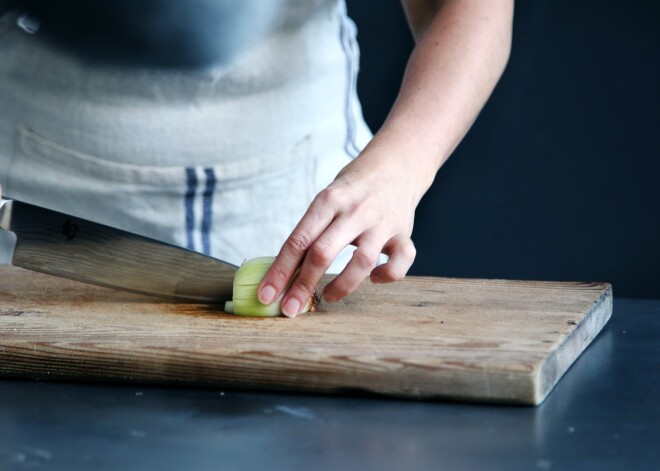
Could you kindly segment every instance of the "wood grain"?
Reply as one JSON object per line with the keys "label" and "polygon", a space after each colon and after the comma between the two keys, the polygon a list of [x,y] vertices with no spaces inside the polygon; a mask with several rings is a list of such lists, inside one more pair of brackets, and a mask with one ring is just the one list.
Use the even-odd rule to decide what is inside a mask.
{"label": "wood grain", "polygon": [[321,307],[320,311],[298,318],[243,318],[222,313],[221,306],[177,303],[77,283],[12,267],[0,266],[0,375],[39,379],[90,380],[329,392],[363,391],[413,398],[444,398],[475,401],[539,404],[609,319],[612,309],[611,285],[596,283],[566,283],[409,277],[396,284],[373,285],[368,282],[343,302]]}

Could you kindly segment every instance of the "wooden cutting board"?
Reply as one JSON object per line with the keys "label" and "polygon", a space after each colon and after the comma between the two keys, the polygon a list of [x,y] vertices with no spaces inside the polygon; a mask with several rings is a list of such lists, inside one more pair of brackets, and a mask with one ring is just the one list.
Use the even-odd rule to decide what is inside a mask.
{"label": "wooden cutting board", "polygon": [[415,398],[446,398],[476,401],[539,404],[606,323],[612,312],[612,292],[609,284],[539,282],[411,277],[390,285],[371,285],[368,281],[343,302],[321,307],[320,311],[294,319],[280,318],[246,318],[224,314],[219,306],[179,304],[87,285],[0,265],[0,375],[38,379],[89,380],[328,392],[364,391]]}

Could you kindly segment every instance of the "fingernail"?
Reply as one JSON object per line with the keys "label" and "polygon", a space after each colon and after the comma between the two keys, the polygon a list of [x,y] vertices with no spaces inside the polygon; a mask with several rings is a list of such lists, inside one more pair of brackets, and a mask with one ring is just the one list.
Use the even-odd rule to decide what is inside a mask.
{"label": "fingernail", "polygon": [[290,299],[286,301],[282,308],[283,314],[288,317],[294,317],[298,315],[301,308],[301,304],[298,300],[294,298],[290,298]]}
{"label": "fingernail", "polygon": [[267,284],[259,291],[258,296],[259,301],[263,304],[271,304],[274,300],[277,294],[275,289],[271,284]]}

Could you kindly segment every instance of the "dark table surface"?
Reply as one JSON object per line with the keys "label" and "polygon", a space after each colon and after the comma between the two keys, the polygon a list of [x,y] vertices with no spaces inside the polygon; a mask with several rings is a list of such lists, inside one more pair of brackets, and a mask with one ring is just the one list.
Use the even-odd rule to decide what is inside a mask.
{"label": "dark table surface", "polygon": [[105,470],[146,469],[168,470],[199,469],[245,470],[337,469],[558,470],[570,469],[589,470],[660,469],[660,301],[615,299],[613,319],[567,373],[543,404],[537,408],[437,402],[415,402],[374,397],[339,397],[222,390],[110,385],[71,384],[0,380],[0,470],[27,469]]}

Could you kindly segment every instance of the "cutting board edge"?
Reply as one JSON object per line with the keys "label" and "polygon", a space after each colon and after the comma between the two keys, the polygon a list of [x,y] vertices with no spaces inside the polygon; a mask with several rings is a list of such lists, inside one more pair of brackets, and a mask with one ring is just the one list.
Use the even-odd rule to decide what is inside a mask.
{"label": "cutting board edge", "polygon": [[601,295],[594,303],[578,325],[542,363],[536,373],[534,397],[534,405],[540,405],[549,395],[564,375],[603,329],[613,314],[613,291],[611,283],[601,283],[604,287]]}
{"label": "cutting board edge", "polygon": [[220,379],[196,380],[192,383],[185,378],[145,376],[140,374],[132,375],[126,373],[115,376],[104,374],[91,374],[82,379],[77,375],[55,370],[39,372],[24,368],[7,368],[0,370],[0,378],[7,380],[23,380],[49,382],[102,384],[126,386],[175,387],[189,387],[194,383],[194,387],[240,391],[251,391],[293,393],[300,393],[317,395],[364,396],[378,398],[389,398],[395,400],[451,402],[465,402],[483,404],[494,404],[528,406],[534,406],[533,393],[533,379],[531,375],[521,375],[528,383],[523,394],[498,394],[502,385],[491,390],[491,394],[474,394],[439,392],[411,393],[411,389],[403,388],[389,391],[355,384],[311,385],[307,382],[300,383],[294,382],[277,384],[254,382],[239,382],[234,380]]}
{"label": "cutting board edge", "polygon": [[[337,371],[327,367],[337,361],[336,357],[319,356],[313,360],[323,367],[316,372],[322,374],[311,383],[308,377],[301,377],[299,369],[286,367],[292,361],[309,360],[309,355],[293,351],[283,352],[273,355],[277,363],[264,368],[259,366],[250,380],[240,373],[245,367],[245,361],[250,359],[253,364],[260,363],[265,352],[243,352],[244,359],[238,362],[236,352],[214,353],[213,367],[207,370],[206,361],[196,364],[186,363],[186,373],[180,373],[186,351],[171,357],[167,365],[159,364],[157,368],[146,368],[135,363],[136,359],[145,360],[147,351],[121,358],[123,363],[117,368],[118,358],[109,350],[94,357],[81,353],[77,344],[47,343],[33,344],[17,341],[6,342],[0,354],[0,377],[38,380],[79,381],[81,376],[75,372],[83,370],[87,372],[86,380],[118,384],[191,385],[214,388],[301,391],[317,394],[350,394],[356,392],[363,394],[415,400],[441,400],[528,405],[535,405],[536,369],[524,370],[501,368],[478,373],[479,387],[455,386],[461,383],[462,372],[441,368],[428,373],[428,367],[409,364],[402,370],[391,371],[387,374],[365,370],[348,375],[345,371]],[[406,358],[401,357],[398,362],[406,364]],[[379,358],[379,363],[392,361]],[[278,382],[271,381],[274,376],[279,378]],[[447,388],[447,384],[455,384],[453,388]],[[34,361],[25,361],[32,356]]]}

